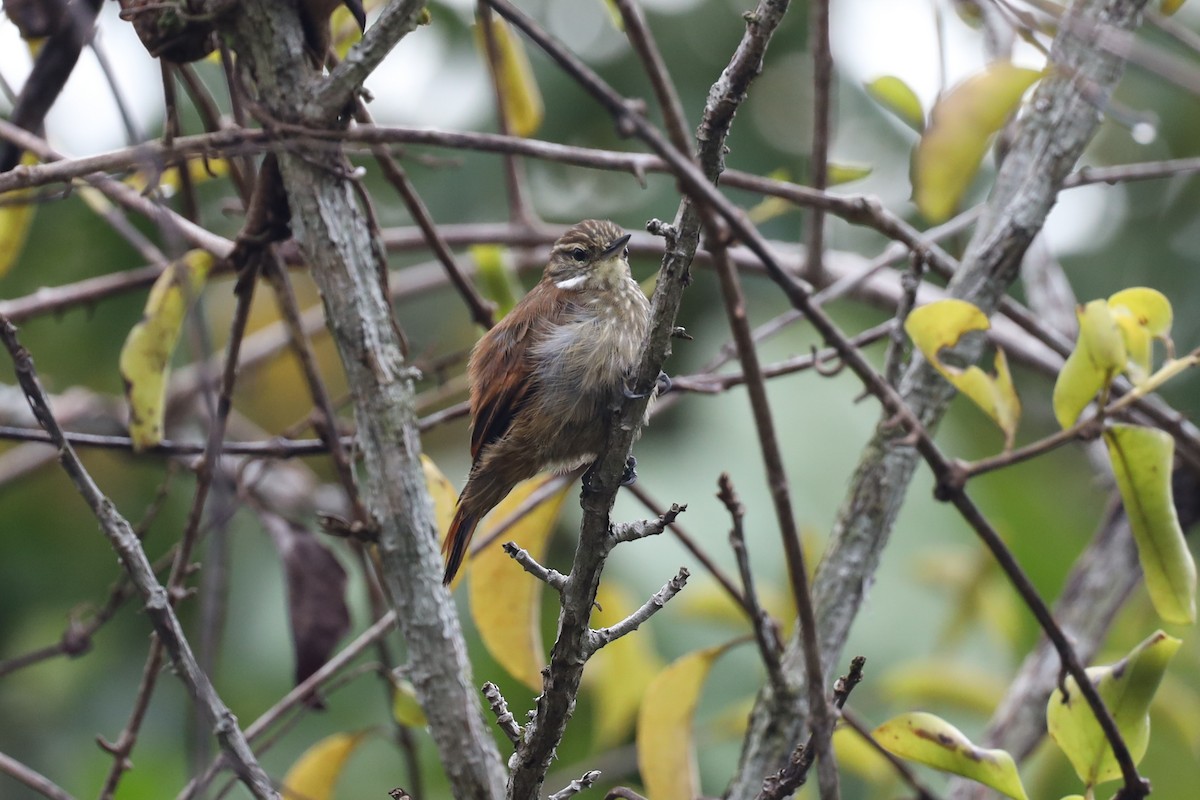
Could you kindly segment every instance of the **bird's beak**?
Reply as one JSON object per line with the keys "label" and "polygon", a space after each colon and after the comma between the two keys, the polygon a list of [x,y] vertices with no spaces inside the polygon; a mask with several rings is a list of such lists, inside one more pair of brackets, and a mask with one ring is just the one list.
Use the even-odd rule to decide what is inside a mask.
{"label": "bird's beak", "polygon": [[620,251],[624,248],[631,238],[631,234],[626,234],[609,244],[600,254],[600,258],[606,258]]}

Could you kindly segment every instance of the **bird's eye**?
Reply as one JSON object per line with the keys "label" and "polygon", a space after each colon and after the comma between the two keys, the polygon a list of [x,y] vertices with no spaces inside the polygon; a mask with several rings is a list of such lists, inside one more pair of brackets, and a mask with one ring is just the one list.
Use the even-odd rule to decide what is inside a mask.
{"label": "bird's eye", "polygon": [[578,262],[584,262],[587,258],[587,251],[580,247],[576,247],[571,252],[571,257]]}

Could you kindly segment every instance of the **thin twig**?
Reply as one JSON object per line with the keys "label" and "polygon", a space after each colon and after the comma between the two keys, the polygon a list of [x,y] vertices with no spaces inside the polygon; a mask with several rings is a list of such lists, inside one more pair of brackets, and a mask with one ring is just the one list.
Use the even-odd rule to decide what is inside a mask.
{"label": "thin twig", "polygon": [[751,612],[751,620],[758,649],[769,679],[776,693],[781,696],[786,696],[792,691],[782,670],[780,656],[782,649],[777,625],[761,606],[755,588],[746,545],[743,522],[745,510],[737,496],[728,473],[721,473],[718,482],[719,487],[718,498],[730,513],[732,525],[729,537],[730,545],[734,552],[743,586],[743,593]]}
{"label": "thin twig", "polygon": [[591,787],[602,773],[598,770],[593,770],[583,774],[580,778],[573,780],[563,789],[550,795],[546,800],[567,800],[582,791]]}
{"label": "thin twig", "polygon": [[482,692],[496,718],[497,725],[513,745],[519,744],[522,734],[522,729],[509,709],[506,701],[497,686],[489,681],[483,685]]}
{"label": "thin twig", "polygon": [[0,751],[0,772],[8,775],[38,793],[52,800],[74,800],[73,796],[35,770],[5,754]]}
{"label": "thin twig", "polygon": [[644,604],[626,618],[611,626],[590,631],[588,647],[592,653],[621,637],[634,631],[661,609],[676,595],[682,590],[690,576],[690,572],[682,566],[675,577],[670,580]]}
{"label": "thin twig", "polygon": [[[833,61],[830,46],[829,0],[809,0],[809,47],[813,60],[812,146],[809,162],[809,184],[814,190],[822,192],[826,189],[828,180],[828,157],[830,134],[830,113],[833,73]],[[825,233],[824,212],[817,207],[807,213],[806,240],[807,244],[806,277],[813,283],[822,282]],[[822,779],[822,798],[837,797],[837,787],[827,785],[827,779]]]}
{"label": "thin twig", "polygon": [[557,571],[543,566],[536,561],[528,551],[520,547],[511,541],[503,544],[503,550],[527,572],[561,593],[567,585],[568,577]]}
{"label": "thin twig", "polygon": [[[752,620],[754,613],[746,597],[725,573],[700,545],[694,536],[690,535],[677,519],[668,524],[668,530],[701,564],[741,609],[746,613],[748,618]],[[666,508],[653,498],[640,482],[626,488],[649,510],[660,517],[666,513]]]}
{"label": "thin twig", "polygon": [[[757,800],[780,800],[793,794],[806,782],[808,773],[817,754],[814,749],[815,732],[809,735],[808,742],[797,745],[790,758],[789,763],[776,773],[765,779]],[[862,656],[857,656],[852,659],[849,671],[835,682],[831,705],[840,711],[843,707],[854,687],[862,680],[866,658]]]}

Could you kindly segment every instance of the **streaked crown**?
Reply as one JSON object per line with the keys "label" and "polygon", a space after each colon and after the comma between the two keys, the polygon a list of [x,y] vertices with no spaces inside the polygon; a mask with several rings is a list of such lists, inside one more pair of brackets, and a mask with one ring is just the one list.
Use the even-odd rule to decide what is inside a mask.
{"label": "streaked crown", "polygon": [[552,248],[549,262],[546,268],[545,275],[560,284],[575,277],[582,277],[599,264],[614,261],[622,262],[627,272],[627,253],[625,244],[630,237],[612,221],[588,219],[578,223],[566,231],[556,242]]}

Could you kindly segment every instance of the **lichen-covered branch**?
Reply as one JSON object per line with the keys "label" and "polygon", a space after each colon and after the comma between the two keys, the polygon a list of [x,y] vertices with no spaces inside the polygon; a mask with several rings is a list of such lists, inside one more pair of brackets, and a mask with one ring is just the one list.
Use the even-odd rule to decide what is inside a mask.
{"label": "lichen-covered branch", "polygon": [[[493,799],[501,794],[505,776],[499,754],[474,688],[459,620],[449,593],[443,588],[431,506],[419,460],[420,444],[414,408],[414,371],[407,363],[383,283],[385,256],[358,201],[354,178],[340,150],[313,146],[280,153],[279,166],[288,198],[293,232],[323,297],[327,316],[351,391],[363,461],[359,477],[363,504],[378,528],[383,578],[409,651],[410,675],[456,798]],[[257,93],[247,104],[270,119],[295,119],[297,96],[322,96],[323,80],[304,60],[301,28],[290,3],[279,0],[241,3],[229,30],[244,74],[243,84]]]}

